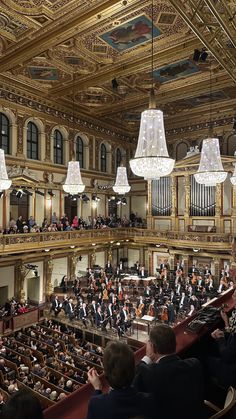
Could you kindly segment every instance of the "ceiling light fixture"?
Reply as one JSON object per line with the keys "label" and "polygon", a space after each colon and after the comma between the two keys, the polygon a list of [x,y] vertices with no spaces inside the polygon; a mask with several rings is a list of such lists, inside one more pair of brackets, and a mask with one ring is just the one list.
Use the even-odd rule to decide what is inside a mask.
{"label": "ceiling light fixture", "polygon": [[13,181],[9,180],[7,173],[5,161],[5,157],[4,150],[2,149],[0,149],[0,191],[6,190],[9,189]]}
{"label": "ceiling light fixture", "polygon": [[[75,147],[74,140],[74,135],[73,137],[73,150],[72,161],[69,161],[68,166],[66,179],[64,184],[63,185],[63,190],[67,193],[73,195],[84,192],[85,186],[82,181],[80,170],[80,165],[79,161],[75,161],[75,154],[74,145]],[[74,73],[73,76],[73,135],[75,131],[75,114],[74,110],[75,104],[74,83]]]}
{"label": "ceiling light fixture", "polygon": [[142,112],[138,143],[134,158],[130,160],[130,166],[132,171],[135,175],[143,177],[147,180],[158,179],[164,176],[168,176],[173,171],[175,160],[169,157],[165,135],[163,113],[161,110],[156,109],[154,86],[154,5],[152,0],[152,44],[151,63],[152,85],[149,103],[149,109]]}
{"label": "ceiling light fixture", "polygon": [[216,186],[216,184],[224,182],[227,176],[227,172],[224,171],[221,159],[219,143],[219,139],[214,137],[213,131],[212,114],[212,74],[211,61],[210,63],[210,110],[209,133],[209,137],[203,140],[200,161],[198,171],[194,175],[195,179],[199,184],[203,184],[206,186]]}
{"label": "ceiling light fixture", "polygon": [[131,188],[131,187],[128,182],[127,174],[127,170],[126,167],[120,166],[118,167],[117,168],[116,181],[114,186],[113,187],[114,192],[122,195],[129,192]]}

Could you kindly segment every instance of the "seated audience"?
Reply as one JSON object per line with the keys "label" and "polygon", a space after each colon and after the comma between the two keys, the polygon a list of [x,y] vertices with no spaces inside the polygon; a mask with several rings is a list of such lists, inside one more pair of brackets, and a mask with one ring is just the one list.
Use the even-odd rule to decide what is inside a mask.
{"label": "seated audience", "polygon": [[21,390],[11,396],[2,410],[1,419],[27,419],[31,418],[38,419],[43,419],[42,411],[39,400],[30,392],[23,390]]}
{"label": "seated audience", "polygon": [[158,417],[158,413],[154,412],[152,397],[146,394],[137,392],[131,385],[134,377],[135,367],[134,356],[132,351],[126,343],[116,342],[109,342],[105,348],[103,361],[105,376],[111,388],[108,394],[102,394],[102,385],[95,368],[89,369],[88,376],[89,382],[93,385],[95,392],[89,402],[87,419],[102,419],[106,418],[113,419],[125,419],[138,417],[147,418]]}
{"label": "seated audience", "polygon": [[176,353],[176,339],[175,334],[172,328],[166,325],[154,326],[150,333],[150,338],[146,346],[146,355],[137,368],[134,384],[136,390],[154,394],[156,406],[156,417],[163,419],[177,418],[186,419],[200,419],[205,417],[204,411],[203,394],[203,375],[200,362],[196,358],[192,358],[181,360]]}

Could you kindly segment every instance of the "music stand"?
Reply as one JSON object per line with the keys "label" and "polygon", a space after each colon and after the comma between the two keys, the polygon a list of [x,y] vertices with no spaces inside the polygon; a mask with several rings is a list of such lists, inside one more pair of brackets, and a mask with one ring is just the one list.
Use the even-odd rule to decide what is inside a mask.
{"label": "music stand", "polygon": [[145,315],[140,319],[143,320],[146,322],[147,322],[148,328],[148,336],[150,333],[150,324],[155,320],[155,316],[151,316]]}

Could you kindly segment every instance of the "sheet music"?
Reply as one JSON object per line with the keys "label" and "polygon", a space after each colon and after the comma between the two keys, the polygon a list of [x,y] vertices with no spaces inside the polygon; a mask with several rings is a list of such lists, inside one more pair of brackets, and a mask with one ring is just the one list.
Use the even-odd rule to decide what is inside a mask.
{"label": "sheet music", "polygon": [[140,319],[143,320],[144,320],[152,322],[154,319],[155,321],[155,317],[147,315],[145,315]]}

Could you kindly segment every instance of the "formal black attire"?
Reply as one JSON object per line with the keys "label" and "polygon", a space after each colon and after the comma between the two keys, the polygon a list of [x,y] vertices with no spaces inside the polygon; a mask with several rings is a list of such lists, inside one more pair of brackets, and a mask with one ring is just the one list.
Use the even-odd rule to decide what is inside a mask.
{"label": "formal black attire", "polygon": [[159,362],[148,365],[143,361],[138,365],[134,382],[135,388],[139,391],[153,393],[156,405],[157,418],[164,419],[171,419],[175,418],[182,419],[200,419],[205,418],[203,390],[203,375],[201,365],[197,359],[193,358],[182,360],[175,354],[171,354],[160,358]]}
{"label": "formal black attire", "polygon": [[119,390],[112,390],[106,394],[102,394],[100,390],[96,390],[94,395],[90,400],[89,404],[88,409],[87,419],[102,419],[106,418],[113,419],[129,419],[137,417],[144,419],[149,419],[159,417],[159,415],[155,412],[154,407],[151,396],[147,394],[137,392],[134,388],[129,387]]}
{"label": "formal black attire", "polygon": [[56,299],[54,299],[52,303],[52,309],[54,312],[55,316],[57,316],[61,310],[61,306],[60,302]]}
{"label": "formal black attire", "polygon": [[208,357],[206,364],[206,368],[208,369],[209,374],[217,379],[219,383],[227,388],[228,386],[232,386],[236,388],[236,333],[226,333],[225,338],[221,338],[216,340],[218,346],[219,356],[217,357]]}

